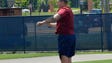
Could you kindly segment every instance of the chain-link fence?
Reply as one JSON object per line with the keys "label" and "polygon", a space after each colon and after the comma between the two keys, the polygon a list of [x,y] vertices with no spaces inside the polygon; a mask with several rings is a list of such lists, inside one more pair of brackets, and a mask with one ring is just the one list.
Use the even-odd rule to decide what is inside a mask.
{"label": "chain-link fence", "polygon": [[[39,27],[40,26],[36,26],[36,22],[47,18],[48,16],[27,16],[25,17],[0,17],[0,50],[3,51],[35,51],[56,51],[57,49],[57,35],[54,34],[55,30],[55,28],[50,28],[46,25]],[[77,50],[104,50],[104,49],[108,50],[112,50],[112,39],[111,41],[112,33],[111,31],[112,27],[111,25],[112,21],[112,14],[86,14],[82,15],[83,14],[79,15],[75,15],[74,17],[75,31],[77,39],[76,44],[77,42]]]}

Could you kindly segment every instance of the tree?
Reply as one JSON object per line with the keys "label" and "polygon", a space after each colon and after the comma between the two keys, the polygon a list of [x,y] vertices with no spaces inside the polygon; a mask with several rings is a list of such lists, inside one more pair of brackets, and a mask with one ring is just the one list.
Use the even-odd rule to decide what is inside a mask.
{"label": "tree", "polygon": [[78,7],[79,3],[80,0],[70,0],[69,3],[71,7]]}
{"label": "tree", "polygon": [[28,0],[15,0],[15,2],[18,6],[19,7],[23,8],[27,8],[28,4]]}
{"label": "tree", "polygon": [[100,8],[100,4],[101,0],[93,0],[94,4],[94,8]]}
{"label": "tree", "polygon": [[71,2],[71,7],[74,7],[75,5],[74,6],[75,0],[70,0]]}
{"label": "tree", "polygon": [[0,6],[1,8],[8,7],[7,2],[7,0],[0,0]]}

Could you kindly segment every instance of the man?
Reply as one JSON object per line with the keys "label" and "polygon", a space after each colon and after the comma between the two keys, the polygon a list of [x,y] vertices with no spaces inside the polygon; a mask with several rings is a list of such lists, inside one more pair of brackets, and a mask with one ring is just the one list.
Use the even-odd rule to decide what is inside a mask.
{"label": "man", "polygon": [[[71,57],[74,56],[75,52],[75,42],[76,38],[75,40],[74,25],[74,20],[72,10],[68,7],[67,3],[68,5],[68,1],[66,0],[58,0],[57,5],[58,3],[59,9],[55,15],[54,16],[42,21],[37,23],[38,26],[40,26],[44,24],[48,24],[49,26],[56,27],[56,33],[58,36],[58,50],[61,62],[62,63],[71,63]],[[56,23],[51,23],[53,22],[58,22]]]}

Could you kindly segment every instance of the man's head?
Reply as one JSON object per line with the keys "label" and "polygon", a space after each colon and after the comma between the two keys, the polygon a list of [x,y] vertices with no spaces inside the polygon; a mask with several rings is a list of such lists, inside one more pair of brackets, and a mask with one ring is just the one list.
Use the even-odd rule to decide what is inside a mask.
{"label": "man's head", "polygon": [[57,4],[59,7],[59,8],[67,5],[68,4],[68,0],[57,0]]}

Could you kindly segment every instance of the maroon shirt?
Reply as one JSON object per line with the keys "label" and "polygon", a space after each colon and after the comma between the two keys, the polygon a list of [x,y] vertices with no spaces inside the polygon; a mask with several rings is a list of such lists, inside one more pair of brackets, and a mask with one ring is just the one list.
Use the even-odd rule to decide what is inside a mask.
{"label": "maroon shirt", "polygon": [[61,16],[61,19],[57,21],[56,32],[56,34],[62,34],[67,35],[71,35],[75,33],[74,30],[74,17],[73,19],[74,16],[72,11],[71,8],[67,7],[62,7],[64,8],[60,8],[57,13]]}

